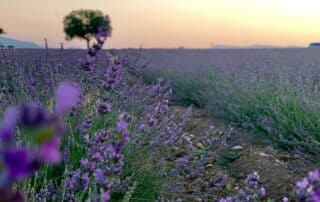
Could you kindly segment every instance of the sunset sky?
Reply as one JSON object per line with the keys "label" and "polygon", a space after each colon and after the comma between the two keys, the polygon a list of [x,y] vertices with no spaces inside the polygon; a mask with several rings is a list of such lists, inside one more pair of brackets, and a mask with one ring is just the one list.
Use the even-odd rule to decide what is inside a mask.
{"label": "sunset sky", "polygon": [[[212,44],[245,45],[257,44],[280,45],[292,45],[307,46],[310,41],[320,41],[320,0],[314,0],[195,0],[0,0],[0,27],[4,28],[7,33],[6,37],[33,41],[39,44],[43,44],[43,38],[47,37],[50,45],[57,46],[65,39],[62,22],[64,16],[73,10],[82,8],[99,9],[111,17],[113,29],[112,37],[107,46],[115,48],[138,47],[141,45],[145,48],[157,47],[166,48],[175,48],[181,46],[188,48],[208,48]],[[85,47],[85,42],[76,39],[69,43],[65,46]]]}

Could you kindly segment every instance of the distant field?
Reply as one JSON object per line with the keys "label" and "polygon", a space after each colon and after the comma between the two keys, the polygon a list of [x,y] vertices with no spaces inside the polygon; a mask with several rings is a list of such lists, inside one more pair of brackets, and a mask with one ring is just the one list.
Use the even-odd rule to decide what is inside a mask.
{"label": "distant field", "polygon": [[160,77],[173,81],[174,87],[174,101],[187,105],[192,104],[205,108],[215,116],[221,117],[248,129],[256,134],[261,135],[268,140],[272,140],[281,147],[310,153],[319,156],[320,146],[320,107],[319,103],[320,93],[320,49],[272,49],[256,50],[252,49],[244,50],[199,50],[177,49],[168,50],[162,49],[142,50],[142,59],[134,61],[140,50],[127,50],[115,51],[124,57],[128,55],[129,62],[145,64],[147,60],[149,63],[144,72],[144,79],[150,83]]}

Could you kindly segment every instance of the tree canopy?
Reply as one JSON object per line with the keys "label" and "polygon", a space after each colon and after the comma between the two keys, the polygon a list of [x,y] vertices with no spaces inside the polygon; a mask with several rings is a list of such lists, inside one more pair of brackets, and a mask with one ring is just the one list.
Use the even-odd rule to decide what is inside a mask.
{"label": "tree canopy", "polygon": [[5,34],[5,32],[0,26],[0,34]]}
{"label": "tree canopy", "polygon": [[[82,10],[75,10],[73,11],[64,18],[64,31],[66,34],[66,38],[67,40],[71,40],[74,38],[78,38],[86,40],[87,44],[87,48],[88,46],[89,48],[90,40],[97,35],[99,26],[101,26],[104,22],[104,16],[102,12],[98,10],[86,10],[80,9]],[[109,23],[108,27],[111,32],[111,26]]]}

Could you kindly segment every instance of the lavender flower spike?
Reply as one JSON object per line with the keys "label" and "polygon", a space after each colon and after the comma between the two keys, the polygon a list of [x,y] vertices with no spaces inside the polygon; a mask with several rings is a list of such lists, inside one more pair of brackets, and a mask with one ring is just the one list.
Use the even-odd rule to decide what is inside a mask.
{"label": "lavender flower spike", "polygon": [[0,136],[1,140],[6,141],[12,140],[11,139],[13,134],[16,126],[17,119],[18,113],[16,109],[14,108],[9,108],[5,111],[4,116],[4,117],[1,123],[0,124]]}
{"label": "lavender flower spike", "polygon": [[59,114],[63,113],[67,110],[75,106],[79,100],[80,94],[80,90],[76,87],[66,82],[62,82],[58,87],[56,94],[56,112]]}
{"label": "lavender flower spike", "polygon": [[10,149],[5,152],[4,155],[4,162],[10,178],[10,180],[20,180],[28,176],[35,169],[36,165],[31,159],[31,155],[30,154],[27,150],[23,149],[17,149],[13,148],[15,149]]}
{"label": "lavender flower spike", "polygon": [[46,162],[53,163],[58,163],[61,161],[60,146],[60,141],[58,137],[53,137],[41,145],[40,144],[39,153],[39,158],[44,161]]}
{"label": "lavender flower spike", "polygon": [[309,182],[308,182],[307,178],[306,178],[302,179],[302,180],[297,182],[296,184],[298,188],[303,189],[305,189],[307,187]]}

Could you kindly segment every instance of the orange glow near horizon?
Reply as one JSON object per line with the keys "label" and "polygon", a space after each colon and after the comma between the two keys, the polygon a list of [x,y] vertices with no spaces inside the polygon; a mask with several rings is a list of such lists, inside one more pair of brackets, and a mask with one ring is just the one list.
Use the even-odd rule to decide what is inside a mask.
{"label": "orange glow near horizon", "polygon": [[313,41],[320,41],[320,12],[318,12],[320,1],[316,0],[236,0],[119,0],[27,0],[0,0],[0,27],[4,28],[8,37],[33,41],[39,44],[43,44],[43,38],[47,37],[50,45],[57,47],[62,40],[67,46],[85,47],[85,42],[76,39],[71,42],[65,42],[62,22],[64,16],[72,10],[83,8],[102,10],[111,17],[113,29],[112,37],[109,41],[109,47],[118,48],[137,47],[141,45],[146,48],[160,47],[165,48],[175,48],[181,46],[188,48],[208,48],[212,44],[245,45],[257,44],[280,45],[291,45],[306,46]]}

